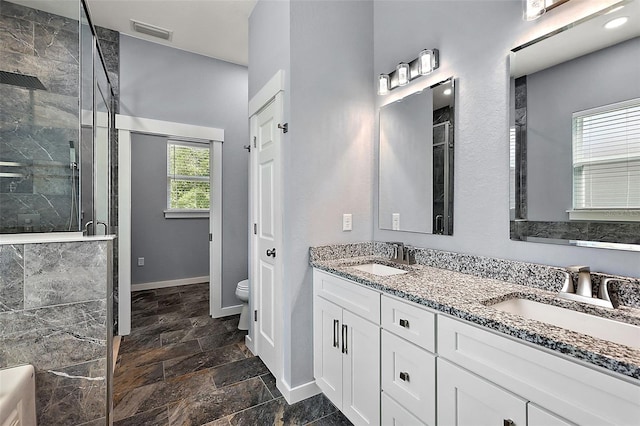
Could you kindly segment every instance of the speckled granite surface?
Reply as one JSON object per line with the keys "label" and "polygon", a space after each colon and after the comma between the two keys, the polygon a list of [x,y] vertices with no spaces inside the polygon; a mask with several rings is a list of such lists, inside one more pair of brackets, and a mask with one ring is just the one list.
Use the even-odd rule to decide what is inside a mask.
{"label": "speckled granite surface", "polygon": [[[418,262],[446,263],[452,270],[419,264],[407,266],[389,262],[387,253],[388,246],[384,243],[364,243],[311,248],[310,253],[310,262],[312,266],[376,289],[526,341],[636,379],[640,379],[640,349],[618,344],[498,310],[489,306],[497,302],[513,298],[526,298],[634,324],[640,325],[640,309],[624,306],[614,310],[587,305],[557,298],[557,294],[561,281],[557,271],[549,267],[496,259],[484,261],[496,266],[473,269],[475,256],[468,256],[469,263],[459,262],[460,254],[419,249]],[[357,270],[353,266],[373,261],[406,270],[406,274],[384,277]],[[533,277],[531,286],[507,282],[509,277],[516,277],[515,282],[521,282],[528,274]],[[638,297],[637,281],[631,280],[628,291]],[[528,269],[523,272],[514,271],[514,263]],[[483,276],[496,273],[496,279]],[[546,277],[552,284],[542,285]]]}

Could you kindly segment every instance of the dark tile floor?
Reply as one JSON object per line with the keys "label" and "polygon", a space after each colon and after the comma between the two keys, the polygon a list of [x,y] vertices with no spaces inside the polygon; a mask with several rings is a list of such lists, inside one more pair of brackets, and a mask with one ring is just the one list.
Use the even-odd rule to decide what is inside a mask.
{"label": "dark tile floor", "polygon": [[258,357],[253,356],[243,343],[246,333],[237,329],[238,316],[218,319],[209,318],[208,283],[192,285],[136,292],[132,293],[132,333],[122,339],[114,376],[114,425],[156,426],[193,425],[223,426],[240,425],[304,425],[325,426],[352,425],[322,394],[289,406],[275,386],[275,379]]}

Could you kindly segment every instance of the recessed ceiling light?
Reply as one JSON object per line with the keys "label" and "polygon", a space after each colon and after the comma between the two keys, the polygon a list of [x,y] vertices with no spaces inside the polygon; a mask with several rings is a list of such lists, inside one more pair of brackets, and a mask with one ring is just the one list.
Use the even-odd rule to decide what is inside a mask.
{"label": "recessed ceiling light", "polygon": [[620,17],[611,20],[607,22],[604,26],[606,29],[613,29],[619,27],[623,25],[628,21],[628,17]]}
{"label": "recessed ceiling light", "polygon": [[171,40],[173,31],[153,25],[145,23],[132,19],[130,20],[133,31],[170,41]]}
{"label": "recessed ceiling light", "polygon": [[443,93],[445,95],[450,95],[452,92],[451,88],[448,88],[444,90]]}

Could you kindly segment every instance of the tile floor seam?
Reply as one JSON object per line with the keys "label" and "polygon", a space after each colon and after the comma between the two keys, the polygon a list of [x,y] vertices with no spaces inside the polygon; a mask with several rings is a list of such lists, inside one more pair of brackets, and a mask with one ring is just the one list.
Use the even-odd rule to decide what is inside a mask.
{"label": "tile floor seam", "polygon": [[258,376],[264,385],[267,389],[267,390],[272,397],[272,399],[276,399],[275,395],[273,394],[269,388],[269,387],[266,383],[263,378],[263,375],[259,375],[261,376]]}

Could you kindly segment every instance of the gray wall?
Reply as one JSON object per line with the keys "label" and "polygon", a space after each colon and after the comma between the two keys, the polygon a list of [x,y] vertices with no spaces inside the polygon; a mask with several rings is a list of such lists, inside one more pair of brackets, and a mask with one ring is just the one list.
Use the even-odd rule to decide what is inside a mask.
{"label": "gray wall", "polygon": [[[234,294],[237,282],[247,277],[248,154],[242,147],[248,141],[247,92],[247,68],[233,64],[121,35],[121,83],[120,114],[219,128],[225,129],[225,141],[223,145],[222,232],[222,267],[223,307],[238,304]],[[154,281],[201,276],[203,271],[208,271],[208,261],[179,275],[159,259],[169,256],[193,256],[208,239],[208,227],[205,221],[190,219],[154,220],[134,208],[132,213],[133,239],[133,259],[144,255],[147,267],[142,281]],[[196,236],[182,234],[183,239],[169,233],[167,226],[184,222],[185,230],[199,221],[201,229]],[[155,166],[164,173],[166,163],[158,158]],[[138,177],[137,169],[145,166],[132,162],[132,168]],[[149,227],[147,232],[139,234],[148,221]],[[138,283],[138,276],[134,275],[133,283]],[[146,247],[144,252],[139,252],[138,247]],[[162,203],[167,198],[163,192]],[[161,209],[153,214],[162,214]]]}
{"label": "gray wall", "polygon": [[640,36],[634,39],[527,76],[527,177],[528,219],[535,221],[568,221],[567,209],[572,209],[572,113],[640,97],[640,60],[629,61],[629,58],[640,58]]}
{"label": "gray wall", "polygon": [[[167,137],[136,134],[131,134],[132,192],[132,283],[134,284],[209,275],[209,244],[208,240],[209,220],[205,218],[191,219],[165,219],[163,211],[167,208],[167,176],[166,171]],[[137,257],[145,257],[145,265],[141,267],[137,266]],[[161,240],[167,245],[159,246]]]}
{"label": "gray wall", "polygon": [[[284,378],[292,387],[312,380],[312,294],[311,269],[308,265],[308,247],[330,243],[370,240],[372,199],[371,191],[373,172],[372,148],[374,87],[369,77],[372,73],[372,2],[295,1],[291,2],[260,1],[250,17],[250,97],[280,68],[285,69],[290,82],[289,99],[285,96],[285,121],[289,122],[290,130],[283,138],[284,206],[284,307]],[[341,226],[343,212],[353,214],[353,232],[343,232]],[[290,27],[289,35],[277,29],[281,25]],[[269,57],[271,51],[277,56]]]}
{"label": "gray wall", "polygon": [[[371,75],[372,84],[378,73],[391,71],[399,61],[413,59],[424,46],[440,48],[441,68],[429,76],[419,79],[386,97],[395,97],[423,88],[452,75],[458,79],[456,90],[455,205],[454,236],[429,235],[379,230],[375,225],[373,235],[375,240],[400,240],[417,246],[561,266],[576,264],[588,264],[596,271],[640,277],[637,253],[514,241],[509,240],[509,181],[508,110],[509,78],[507,57],[510,49],[563,24],[558,19],[563,16],[571,20],[578,18],[578,10],[590,4],[564,5],[534,22],[524,22],[521,18],[521,1],[504,1],[374,1],[374,69]],[[389,101],[378,97],[377,104]]]}

